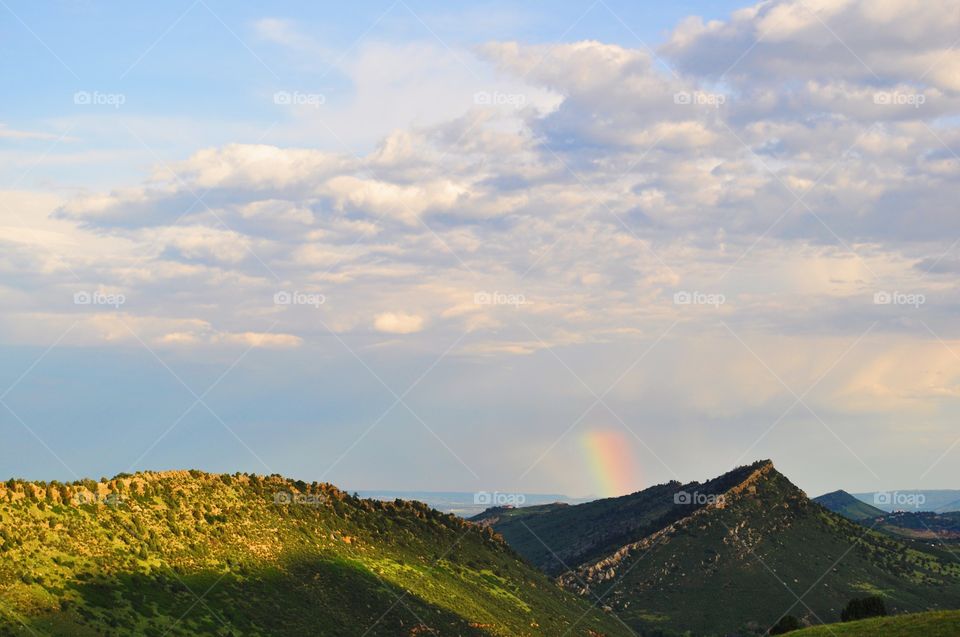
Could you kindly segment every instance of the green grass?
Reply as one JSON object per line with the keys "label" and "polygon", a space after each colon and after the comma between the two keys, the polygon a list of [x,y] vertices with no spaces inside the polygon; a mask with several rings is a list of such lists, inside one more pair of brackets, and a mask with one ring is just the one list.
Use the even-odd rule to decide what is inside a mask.
{"label": "green grass", "polygon": [[[245,475],[219,476],[190,471],[122,477],[105,483],[58,485],[19,483],[0,488],[0,635],[131,635],[137,637],[273,635],[377,636],[414,635],[556,635],[629,635],[619,623],[558,587],[549,578],[527,565],[494,533],[418,503],[363,501],[327,485]],[[309,500],[313,503],[275,503],[277,492]],[[117,499],[108,505],[102,500],[109,492]]]}
{"label": "green grass", "polygon": [[939,611],[878,618],[814,627],[788,633],[792,637],[955,637],[960,634],[960,611]]}

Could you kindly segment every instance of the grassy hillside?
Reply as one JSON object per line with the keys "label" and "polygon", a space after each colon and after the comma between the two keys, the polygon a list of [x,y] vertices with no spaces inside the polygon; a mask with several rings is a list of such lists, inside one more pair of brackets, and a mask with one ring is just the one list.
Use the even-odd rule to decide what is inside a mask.
{"label": "grassy hillside", "polygon": [[789,633],[791,637],[954,637],[960,634],[960,611],[942,611],[878,618],[809,628]]}
{"label": "grassy hillside", "polygon": [[886,514],[886,512],[859,499],[842,490],[838,490],[812,499],[817,503],[834,512],[855,521],[871,520]]}
{"label": "grassy hillside", "polygon": [[99,483],[88,481],[69,485],[8,482],[0,491],[0,635],[245,635],[465,635],[628,635],[620,624],[555,586],[554,582],[525,564],[493,533],[418,503],[361,501],[328,485],[243,475],[222,476],[191,472],[137,474]]}

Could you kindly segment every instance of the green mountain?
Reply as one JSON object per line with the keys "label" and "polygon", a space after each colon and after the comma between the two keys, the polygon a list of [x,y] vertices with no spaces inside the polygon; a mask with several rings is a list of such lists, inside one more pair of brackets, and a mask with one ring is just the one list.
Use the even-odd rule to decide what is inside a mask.
{"label": "green mountain", "polygon": [[329,485],[247,475],[212,475],[193,471],[125,475],[103,482],[84,481],[66,485],[8,481],[0,490],[0,635],[143,636],[207,635],[230,636],[276,635],[333,636],[628,635],[623,625],[569,593],[526,564],[491,531],[415,502],[361,500]]}
{"label": "green mountain", "polygon": [[815,498],[813,501],[836,513],[855,521],[871,520],[883,516],[886,512],[863,501],[842,490],[838,490]]}
{"label": "green mountain", "polygon": [[960,611],[939,611],[878,618],[808,628],[788,633],[792,637],[955,637],[960,634]]}
{"label": "green mountain", "polygon": [[[960,607],[960,563],[917,548],[853,522],[818,505],[780,474],[768,460],[738,469],[706,483],[660,485],[628,496],[568,507],[540,507],[540,511],[491,510],[482,518],[535,564],[551,564],[545,553],[557,555],[570,567],[557,578],[563,586],[589,598],[596,598],[637,631],[692,631],[698,635],[761,635],[787,612],[813,624],[838,621],[840,611],[851,598],[872,594],[883,595],[891,612],[917,611]],[[621,540],[633,532],[629,543]],[[600,526],[608,521],[613,529]]]}

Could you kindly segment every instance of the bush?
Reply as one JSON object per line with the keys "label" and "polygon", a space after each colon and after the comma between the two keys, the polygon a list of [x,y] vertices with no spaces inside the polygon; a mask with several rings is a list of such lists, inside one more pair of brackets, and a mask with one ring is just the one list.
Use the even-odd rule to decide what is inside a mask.
{"label": "bush", "polygon": [[867,618],[887,615],[887,611],[884,600],[878,596],[873,596],[869,597],[854,599],[849,602],[841,614],[841,620],[845,622],[850,621]]}
{"label": "bush", "polygon": [[791,615],[785,615],[769,630],[768,635],[781,635],[801,628],[802,626],[799,620],[795,617]]}

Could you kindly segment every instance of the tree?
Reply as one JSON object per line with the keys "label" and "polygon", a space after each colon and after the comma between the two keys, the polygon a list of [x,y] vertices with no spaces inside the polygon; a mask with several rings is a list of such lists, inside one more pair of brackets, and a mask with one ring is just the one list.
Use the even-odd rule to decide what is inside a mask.
{"label": "tree", "polygon": [[841,613],[841,620],[845,622],[872,617],[883,616],[887,615],[887,610],[883,598],[876,596],[871,597],[852,599]]}
{"label": "tree", "polygon": [[802,626],[799,620],[795,617],[791,615],[784,615],[768,632],[769,635],[781,635],[801,628]]}

